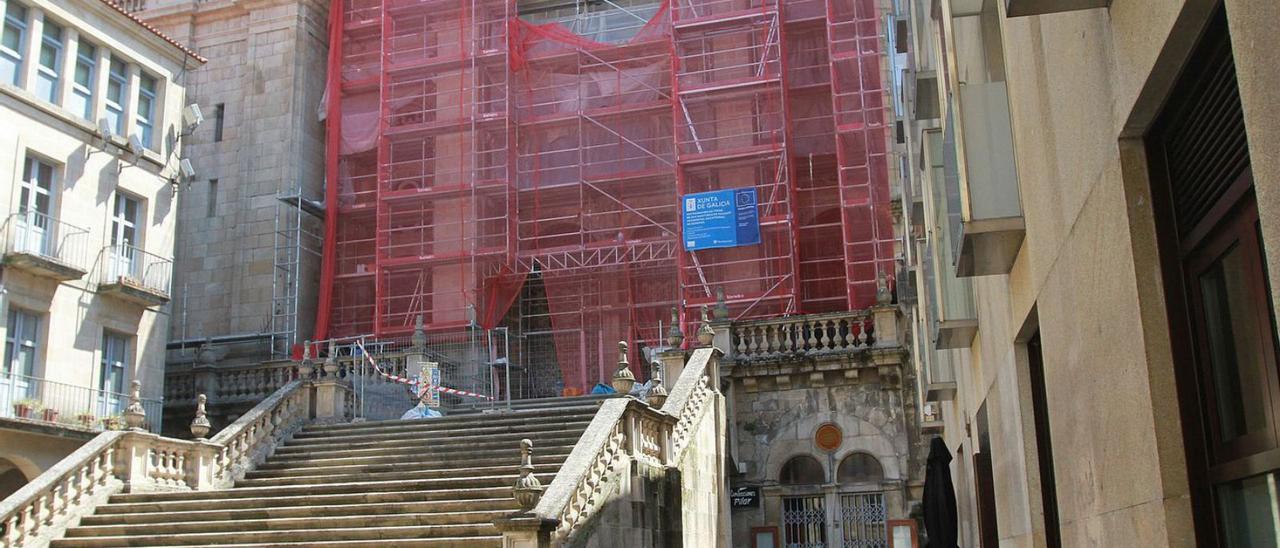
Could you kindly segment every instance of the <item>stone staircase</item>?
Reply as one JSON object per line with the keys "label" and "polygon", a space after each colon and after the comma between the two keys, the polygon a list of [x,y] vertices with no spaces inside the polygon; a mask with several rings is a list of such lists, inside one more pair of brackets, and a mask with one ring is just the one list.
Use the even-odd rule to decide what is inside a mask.
{"label": "stone staircase", "polygon": [[439,419],[306,426],[233,487],[225,490],[116,494],[51,545],[57,547],[212,545],[257,546],[500,546],[502,538],[492,521],[517,509],[511,490],[518,473],[520,439],[533,440],[535,474],[545,486],[552,480],[600,407],[599,398],[525,402],[510,410],[491,412],[479,405]]}

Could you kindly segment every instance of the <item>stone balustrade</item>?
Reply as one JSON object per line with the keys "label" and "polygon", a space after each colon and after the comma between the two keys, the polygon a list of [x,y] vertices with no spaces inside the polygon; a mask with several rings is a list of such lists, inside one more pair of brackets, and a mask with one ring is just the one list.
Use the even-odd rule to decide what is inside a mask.
{"label": "stone balustrade", "polygon": [[272,361],[261,363],[235,366],[203,365],[170,368],[166,371],[165,384],[165,406],[187,408],[192,407],[198,394],[206,394],[211,405],[259,401],[273,393],[296,377],[296,363],[291,361]]}
{"label": "stone balustrade", "polygon": [[262,462],[275,446],[291,436],[309,417],[308,393],[298,380],[284,385],[211,440],[190,441],[164,437],[139,430],[103,432],[0,503],[0,535],[6,546],[38,546],[46,544],[113,494],[124,491],[133,492],[216,489],[230,486],[247,470]]}
{"label": "stone balustrade", "polygon": [[898,344],[897,313],[895,307],[879,307],[868,310],[822,314],[809,314],[759,320],[731,322],[717,331],[727,331],[728,339],[720,346],[735,362],[747,362],[777,360],[803,356],[817,356],[864,351],[868,349],[894,346]]}
{"label": "stone balustrade", "polygon": [[555,477],[532,510],[499,520],[498,525],[504,532],[504,547],[526,547],[573,544],[575,536],[602,507],[610,493],[606,485],[631,472],[631,461],[657,467],[673,468],[678,466],[696,428],[718,397],[718,360],[721,352],[706,346],[694,351],[660,410],[632,397],[622,397],[605,401]]}

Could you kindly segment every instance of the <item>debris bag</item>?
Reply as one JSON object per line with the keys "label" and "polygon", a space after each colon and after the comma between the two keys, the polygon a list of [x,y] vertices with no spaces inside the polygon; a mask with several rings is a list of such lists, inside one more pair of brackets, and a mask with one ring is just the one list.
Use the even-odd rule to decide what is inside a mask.
{"label": "debris bag", "polygon": [[405,412],[401,417],[401,420],[414,420],[431,418],[435,418],[443,416],[440,412],[427,406],[423,403],[419,403],[418,405]]}
{"label": "debris bag", "polygon": [[598,383],[591,391],[592,394],[613,394],[617,391],[612,387],[608,385],[602,383]]}

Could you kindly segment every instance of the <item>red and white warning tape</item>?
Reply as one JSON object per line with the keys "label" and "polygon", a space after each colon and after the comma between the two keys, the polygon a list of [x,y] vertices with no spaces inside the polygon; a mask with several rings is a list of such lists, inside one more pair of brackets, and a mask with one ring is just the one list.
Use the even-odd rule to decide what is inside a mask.
{"label": "red and white warning tape", "polygon": [[488,400],[493,400],[489,396],[477,393],[446,387],[441,385],[433,386],[428,385],[419,381],[396,375],[384,371],[365,349],[361,343],[357,342],[357,345],[366,361],[373,366],[375,370],[378,374],[391,381],[396,383],[409,385],[418,388],[418,392],[419,398],[428,389],[433,388],[442,393]]}

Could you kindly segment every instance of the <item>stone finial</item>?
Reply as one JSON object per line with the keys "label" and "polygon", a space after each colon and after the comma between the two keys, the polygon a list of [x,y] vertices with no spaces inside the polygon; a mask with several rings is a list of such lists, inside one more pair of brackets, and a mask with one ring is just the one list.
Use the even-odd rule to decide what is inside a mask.
{"label": "stone finial", "polygon": [[199,394],[197,397],[197,404],[195,416],[190,425],[190,431],[197,440],[205,440],[207,435],[211,429],[211,424],[207,418],[206,406],[207,398],[205,394]]}
{"label": "stone finial", "polygon": [[717,320],[727,320],[729,317],[729,310],[726,297],[725,292],[722,286],[718,286],[715,291],[716,302],[714,312],[714,318]]}
{"label": "stone finial", "polygon": [[661,408],[669,396],[663,385],[662,374],[662,363],[656,360],[651,363],[651,373],[650,377],[653,382],[653,387],[649,390],[647,400],[650,405],[655,408]]}
{"label": "stone finial", "polygon": [[214,365],[217,360],[217,353],[215,352],[210,338],[206,338],[204,343],[199,348],[197,355],[197,362],[203,365]]}
{"label": "stone finial", "polygon": [[145,422],[146,416],[145,410],[142,405],[140,397],[140,392],[141,382],[135,379],[131,383],[131,389],[129,397],[129,403],[123,413],[123,417],[126,424],[130,430],[138,431],[142,431],[142,426]]}
{"label": "stone finial", "polygon": [[330,376],[336,375],[339,368],[336,357],[337,355],[337,345],[335,340],[329,340],[328,355],[323,363],[323,369],[326,374]]}
{"label": "stone finial", "polygon": [[679,348],[685,338],[680,327],[679,313],[677,307],[672,307],[671,314],[671,324],[667,334],[667,344],[672,348]]}
{"label": "stone finial", "polygon": [[701,346],[709,346],[715,338],[715,330],[710,326],[709,311],[707,305],[702,305],[700,311],[702,324],[697,331],[697,335],[698,341]]}
{"label": "stone finial", "polygon": [[619,349],[619,359],[616,370],[612,377],[611,384],[614,389],[621,395],[625,395],[629,394],[635,383],[635,378],[630,369],[628,348],[628,344],[624,341],[619,341],[618,345]]}
{"label": "stone finial", "polygon": [[534,467],[532,463],[533,443],[530,439],[521,439],[520,446],[521,464],[519,468],[520,477],[516,481],[513,491],[515,500],[523,512],[531,511],[537,505],[543,490],[541,483],[533,474]]}
{"label": "stone finial", "polygon": [[892,303],[892,294],[889,288],[887,277],[885,276],[883,272],[878,272],[876,281],[877,287],[876,295],[877,303],[883,305]]}
{"label": "stone finial", "polygon": [[304,341],[303,356],[297,367],[298,368],[299,378],[305,380],[310,378],[315,369],[312,357],[312,343],[309,339]]}
{"label": "stone finial", "polygon": [[425,332],[424,316],[420,314],[415,317],[415,325],[411,340],[412,349],[416,352],[421,352],[425,350],[427,344],[427,340]]}

